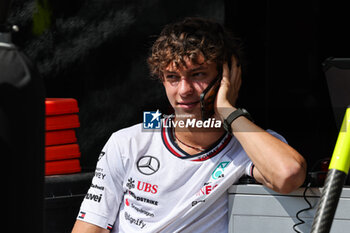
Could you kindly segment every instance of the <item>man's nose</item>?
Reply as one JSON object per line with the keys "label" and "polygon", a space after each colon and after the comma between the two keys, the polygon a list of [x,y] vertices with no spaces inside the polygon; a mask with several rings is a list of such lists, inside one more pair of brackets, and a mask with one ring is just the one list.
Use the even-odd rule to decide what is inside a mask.
{"label": "man's nose", "polygon": [[180,82],[179,89],[179,94],[184,97],[185,97],[192,94],[193,92],[193,88],[191,80],[187,79],[189,78],[183,77]]}

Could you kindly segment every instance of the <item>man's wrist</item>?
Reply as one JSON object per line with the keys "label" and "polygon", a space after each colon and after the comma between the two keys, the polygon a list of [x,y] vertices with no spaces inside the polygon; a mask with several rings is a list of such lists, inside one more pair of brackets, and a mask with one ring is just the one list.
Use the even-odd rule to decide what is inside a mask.
{"label": "man's wrist", "polygon": [[221,120],[224,121],[232,112],[237,110],[237,108],[236,108],[231,105],[228,105],[224,107],[220,107],[220,110],[219,115]]}
{"label": "man's wrist", "polygon": [[254,121],[253,120],[250,115],[246,110],[242,108],[242,109],[239,108],[232,111],[228,115],[223,121],[223,126],[225,130],[231,134],[232,134],[232,125],[231,127],[232,122],[236,120],[238,118],[242,116],[243,116],[250,120],[250,121]]}

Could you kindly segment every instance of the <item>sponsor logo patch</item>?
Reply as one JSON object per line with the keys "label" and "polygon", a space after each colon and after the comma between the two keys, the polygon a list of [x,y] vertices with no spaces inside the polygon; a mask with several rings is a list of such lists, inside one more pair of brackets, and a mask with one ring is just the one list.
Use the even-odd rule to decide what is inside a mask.
{"label": "sponsor logo patch", "polygon": [[101,168],[96,168],[94,176],[99,179],[105,180],[104,179],[106,175],[106,174],[102,172],[104,170]]}
{"label": "sponsor logo patch", "polygon": [[102,194],[97,195],[95,194],[88,193],[85,195],[85,199],[94,201],[99,203],[101,201],[102,195]]}
{"label": "sponsor logo patch", "polygon": [[134,185],[135,181],[135,179],[134,181],[131,177],[128,179],[128,183],[125,185],[130,189],[136,188],[135,187],[135,183]]}
{"label": "sponsor logo patch", "polygon": [[145,175],[151,175],[155,173],[159,170],[160,166],[160,164],[159,160],[155,157],[148,155],[141,157],[137,162],[137,167],[139,172]]}
{"label": "sponsor logo patch", "polygon": [[204,198],[203,200],[199,200],[195,201],[192,202],[192,207],[200,203],[204,203],[205,202]]}
{"label": "sponsor logo patch", "polygon": [[85,218],[86,213],[82,211],[80,211],[78,218],[83,219]]}
{"label": "sponsor logo patch", "polygon": [[137,219],[133,217],[127,212],[125,212],[124,216],[126,220],[130,222],[130,224],[133,224],[140,227],[142,230],[146,225],[146,224],[143,220]]}
{"label": "sponsor logo patch", "polygon": [[107,227],[108,230],[112,230],[113,229],[113,225],[112,224],[108,224]]}
{"label": "sponsor logo patch", "polygon": [[98,189],[103,191],[104,189],[104,187],[102,186],[97,185],[92,183],[90,187],[93,188]]}
{"label": "sponsor logo patch", "polygon": [[[140,192],[141,191],[148,193],[155,194],[158,192],[158,185],[154,185],[150,183],[142,181],[137,181],[137,188]],[[128,180],[128,183],[126,185],[130,190],[135,188],[135,181],[134,179],[130,177]]]}
{"label": "sponsor logo patch", "polygon": [[219,184],[212,185],[209,183],[205,183],[204,185],[196,195],[199,196],[205,196],[210,194],[218,185]]}
{"label": "sponsor logo patch", "polygon": [[125,205],[128,207],[130,207],[134,209],[138,212],[147,215],[145,216],[154,217],[154,214],[146,210],[142,209],[142,207],[139,207],[134,204],[127,198],[125,198]]}
{"label": "sponsor logo patch", "polygon": [[137,211],[137,212],[145,214],[147,216],[154,217],[154,215],[155,214],[151,213],[150,212],[138,207],[133,204],[131,204],[131,207]]}
{"label": "sponsor logo patch", "polygon": [[216,168],[213,172],[211,177],[215,180],[219,178],[225,177],[224,176],[224,169],[228,166],[229,162],[225,161],[227,162],[221,162]]}
{"label": "sponsor logo patch", "polygon": [[151,204],[157,206],[158,206],[158,201],[152,200],[148,198],[137,196],[136,194],[129,190],[128,192],[130,196],[134,198],[137,202],[138,201]]}

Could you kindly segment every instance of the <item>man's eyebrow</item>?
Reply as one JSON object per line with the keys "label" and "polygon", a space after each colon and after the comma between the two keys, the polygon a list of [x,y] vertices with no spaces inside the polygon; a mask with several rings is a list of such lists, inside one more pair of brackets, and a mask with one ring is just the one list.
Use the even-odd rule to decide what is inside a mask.
{"label": "man's eyebrow", "polygon": [[189,70],[189,72],[194,72],[200,70],[207,69],[207,67],[201,65],[201,66],[194,68]]}
{"label": "man's eyebrow", "polygon": [[177,74],[177,72],[176,71],[172,71],[164,70],[164,74],[165,73]]}
{"label": "man's eyebrow", "polygon": [[[190,69],[186,72],[195,72],[199,70],[203,70],[208,68],[207,66],[203,66],[201,65],[197,67],[192,69]],[[164,73],[175,74],[177,74],[177,71],[165,70],[164,69]]]}

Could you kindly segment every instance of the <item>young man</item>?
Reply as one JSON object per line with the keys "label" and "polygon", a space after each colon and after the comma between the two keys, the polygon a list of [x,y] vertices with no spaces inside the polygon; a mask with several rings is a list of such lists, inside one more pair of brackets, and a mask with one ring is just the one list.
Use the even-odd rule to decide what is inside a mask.
{"label": "young man", "polygon": [[[161,130],[145,131],[140,124],[119,131],[113,134],[101,152],[92,184],[83,202],[72,233],[122,232],[228,232],[228,213],[227,189],[244,174],[252,176],[261,183],[278,192],[287,193],[299,187],[304,181],[306,169],[305,161],[302,156],[287,144],[281,136],[272,131],[265,131],[253,123],[245,110],[237,109],[235,104],[241,84],[240,48],[238,41],[220,25],[207,19],[189,18],[181,22],[166,26],[152,48],[152,52],[148,60],[152,74],[158,77],[163,83],[167,96],[175,114],[165,118]],[[202,111],[202,107],[210,100],[201,101],[201,95],[207,87],[215,94],[215,86],[210,89],[212,82],[219,84],[211,115],[209,111]],[[223,124],[218,128],[193,124],[186,128],[180,121],[190,120],[197,123],[208,118]]]}

